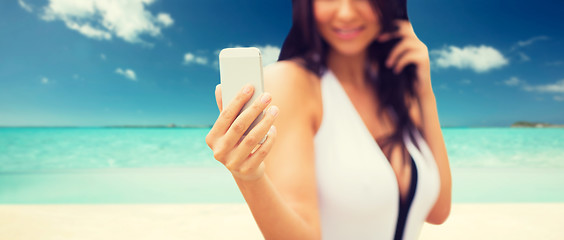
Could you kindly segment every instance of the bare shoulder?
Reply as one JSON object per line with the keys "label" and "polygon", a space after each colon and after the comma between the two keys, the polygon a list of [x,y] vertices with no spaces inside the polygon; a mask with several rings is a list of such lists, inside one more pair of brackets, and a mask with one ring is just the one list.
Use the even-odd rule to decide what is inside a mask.
{"label": "bare shoulder", "polygon": [[[321,94],[319,77],[301,65],[296,61],[280,61],[269,65],[264,70],[265,90],[273,95],[273,103],[279,103],[291,107],[286,111],[291,111],[291,114],[304,114],[309,116],[315,130],[316,126],[320,119],[321,111]],[[298,108],[293,108],[297,106],[301,106]]]}
{"label": "bare shoulder", "polygon": [[[311,92],[315,87],[316,82],[318,82],[317,76],[295,61],[280,61],[269,65],[264,69],[265,81],[265,88],[268,90],[291,90],[295,94],[304,94],[304,96],[296,96],[306,98],[311,95]],[[305,94],[309,92],[310,94]]]}

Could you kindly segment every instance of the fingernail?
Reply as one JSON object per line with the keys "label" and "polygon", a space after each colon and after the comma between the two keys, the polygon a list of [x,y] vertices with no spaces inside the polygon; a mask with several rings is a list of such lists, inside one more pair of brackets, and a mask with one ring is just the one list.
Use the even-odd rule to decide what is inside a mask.
{"label": "fingernail", "polygon": [[269,102],[271,99],[271,98],[270,94],[266,93],[265,92],[261,98],[262,103],[266,103],[265,104]]}
{"label": "fingernail", "polygon": [[270,106],[269,113],[273,116],[277,116],[279,110],[276,106],[272,106],[271,108]]}
{"label": "fingernail", "polygon": [[276,132],[276,127],[273,125],[272,125],[269,130],[268,133],[268,135],[275,134]]}
{"label": "fingernail", "polygon": [[244,89],[244,93],[247,94],[249,94],[250,93],[252,89],[252,85],[247,85]]}

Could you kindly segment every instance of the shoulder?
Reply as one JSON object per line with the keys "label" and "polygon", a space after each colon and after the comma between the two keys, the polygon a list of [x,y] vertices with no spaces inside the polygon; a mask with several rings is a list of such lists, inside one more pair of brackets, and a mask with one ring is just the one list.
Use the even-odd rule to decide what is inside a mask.
{"label": "shoulder", "polygon": [[[279,88],[286,89],[290,89],[299,90],[295,92],[297,94],[305,92],[307,90],[312,90],[319,81],[319,78],[313,73],[308,70],[299,63],[299,61],[287,60],[283,61],[276,62],[265,67],[264,71],[265,81],[265,88],[277,89]],[[303,96],[307,97],[308,95]]]}
{"label": "shoulder", "polygon": [[273,104],[282,105],[280,109],[285,110],[287,114],[294,116],[302,116],[315,127],[319,121],[322,107],[321,102],[321,95],[320,80],[318,76],[305,68],[298,61],[288,60],[284,60],[268,65],[264,70],[264,79],[265,91],[272,94]]}

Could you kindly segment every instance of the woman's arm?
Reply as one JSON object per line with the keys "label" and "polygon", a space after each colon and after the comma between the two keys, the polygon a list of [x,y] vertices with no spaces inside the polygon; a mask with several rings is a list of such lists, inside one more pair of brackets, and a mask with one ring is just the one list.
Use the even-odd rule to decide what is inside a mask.
{"label": "woman's arm", "polygon": [[[449,215],[451,207],[452,181],[451,172],[448,159],[447,152],[439,122],[438,114],[435,97],[431,88],[420,96],[422,107],[424,121],[418,120],[420,127],[423,131],[425,136],[425,140],[433,154],[435,160],[437,164],[440,176],[440,189],[439,196],[436,202],[428,216],[426,221],[432,224],[441,224],[445,222]],[[412,109],[418,109],[417,105],[413,105]]]}
{"label": "woman's arm", "polygon": [[307,72],[292,62],[279,62],[265,68],[265,91],[272,94],[272,105],[278,106],[280,110],[274,124],[276,128],[276,138],[270,151],[264,158],[265,170],[266,175],[254,181],[235,180],[245,199],[265,239],[320,239],[320,226],[318,212],[314,164],[314,151],[313,138],[315,134],[313,118],[312,83]]}

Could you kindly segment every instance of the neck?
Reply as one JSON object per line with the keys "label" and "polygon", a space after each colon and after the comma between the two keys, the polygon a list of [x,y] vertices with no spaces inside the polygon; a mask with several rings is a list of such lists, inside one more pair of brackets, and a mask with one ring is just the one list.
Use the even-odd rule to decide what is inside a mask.
{"label": "neck", "polygon": [[344,55],[334,50],[330,50],[328,54],[327,64],[330,70],[334,73],[341,83],[352,86],[361,88],[366,87],[365,75],[364,71],[365,69],[366,55],[366,51],[355,55]]}

